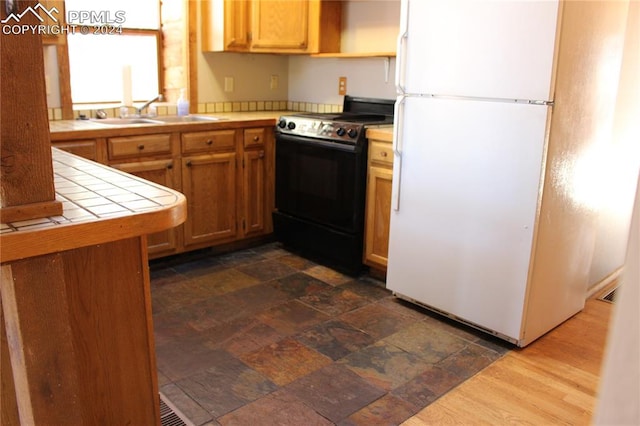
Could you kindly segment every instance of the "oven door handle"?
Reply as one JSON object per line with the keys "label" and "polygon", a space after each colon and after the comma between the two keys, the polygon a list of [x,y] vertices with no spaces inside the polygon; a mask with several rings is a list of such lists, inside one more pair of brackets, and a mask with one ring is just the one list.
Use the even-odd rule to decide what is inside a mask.
{"label": "oven door handle", "polygon": [[400,211],[400,205],[401,179],[402,157],[402,142],[404,118],[404,109],[406,97],[403,95],[398,95],[394,108],[394,115],[395,119],[393,137],[393,143],[392,148],[394,153],[392,182],[392,195],[391,204],[394,211]]}
{"label": "oven door handle", "polygon": [[326,148],[333,150],[348,152],[356,152],[361,149],[356,145],[344,144],[324,141],[320,139],[314,139],[301,137],[282,133],[278,133],[276,136],[276,150],[278,143],[287,143],[319,148]]}

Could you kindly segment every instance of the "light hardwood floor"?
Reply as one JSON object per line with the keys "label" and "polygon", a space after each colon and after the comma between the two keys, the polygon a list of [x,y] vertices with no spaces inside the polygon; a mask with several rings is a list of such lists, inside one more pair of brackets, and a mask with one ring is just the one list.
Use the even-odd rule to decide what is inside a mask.
{"label": "light hardwood floor", "polygon": [[501,424],[559,424],[586,425],[591,422],[596,403],[600,372],[605,346],[609,320],[613,304],[595,299],[589,299],[584,310],[544,336],[523,349],[514,350],[421,411],[405,422],[402,426]]}

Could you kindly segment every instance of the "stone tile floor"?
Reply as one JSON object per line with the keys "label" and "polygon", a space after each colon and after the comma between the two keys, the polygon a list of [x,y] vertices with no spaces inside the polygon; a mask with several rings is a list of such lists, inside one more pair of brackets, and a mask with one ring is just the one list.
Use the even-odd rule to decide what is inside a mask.
{"label": "stone tile floor", "polygon": [[205,251],[151,262],[151,285],[158,372],[160,390],[189,420],[198,425],[397,425],[505,354],[510,346],[492,337],[442,318],[393,297],[383,284],[365,275],[357,278],[349,277],[288,252],[276,242],[258,247],[216,256]]}

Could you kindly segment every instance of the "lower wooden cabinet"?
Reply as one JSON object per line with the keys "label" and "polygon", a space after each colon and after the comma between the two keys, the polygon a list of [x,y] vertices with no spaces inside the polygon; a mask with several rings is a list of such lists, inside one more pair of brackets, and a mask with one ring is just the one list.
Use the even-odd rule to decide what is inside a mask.
{"label": "lower wooden cabinet", "polygon": [[391,140],[391,134],[384,133],[371,133],[376,139],[369,136],[369,150],[367,180],[367,190],[365,215],[364,264],[383,272],[386,272],[388,256],[392,182],[393,168],[393,154]]}
{"label": "lower wooden cabinet", "polygon": [[271,214],[275,207],[275,139],[273,126],[243,127],[234,125],[229,128],[215,127],[197,131],[179,131],[160,133],[148,128],[142,130],[140,134],[53,142],[53,146],[132,174],[144,179],[182,192],[187,197],[187,221],[176,228],[147,236],[149,257],[155,258],[266,235],[273,231]]}
{"label": "lower wooden cabinet", "polygon": [[368,178],[367,200],[365,260],[371,266],[386,269],[388,252],[391,199],[392,170],[376,167],[370,167]]}
{"label": "lower wooden cabinet", "polygon": [[247,238],[272,232],[271,215],[274,208],[274,199],[275,195],[274,184],[274,174],[273,143],[274,139],[273,128],[249,128],[243,130],[242,139],[243,150],[242,173],[243,187],[241,192],[242,196],[239,206],[242,216],[242,235]]}
{"label": "lower wooden cabinet", "polygon": [[266,181],[265,153],[264,149],[260,149],[245,152],[243,160],[243,198],[241,207],[243,215],[242,222],[242,232],[244,236],[248,237],[261,234],[265,232],[265,220],[267,216],[266,204],[265,202],[266,190],[265,179]]}
{"label": "lower wooden cabinet", "polygon": [[188,246],[196,244],[226,242],[233,240],[237,236],[236,207],[236,151],[229,153],[224,153],[186,157],[182,159],[182,192],[186,195],[188,206],[188,213],[187,220],[184,225],[184,245]]}
{"label": "lower wooden cabinet", "polygon": [[[218,132],[197,132],[182,135],[183,146],[182,171],[182,191],[188,200],[188,217],[184,227],[184,247],[221,244],[235,240],[254,237],[272,232],[271,213],[273,209],[273,185],[268,184],[269,180],[273,180],[272,166],[267,165],[273,162],[273,130],[269,128],[236,129],[234,146],[227,143],[213,143],[205,144],[210,153],[199,155],[184,156],[185,152],[191,152],[193,144],[188,144],[184,141],[210,140],[229,141],[229,135]],[[203,145],[199,144],[199,148],[201,153]]]}
{"label": "lower wooden cabinet", "polygon": [[[113,167],[144,179],[173,189],[177,189],[175,174],[175,167],[173,159],[162,159],[112,165]],[[156,233],[147,236],[148,250],[149,255],[174,252],[177,248],[177,233],[176,229],[170,229]]]}

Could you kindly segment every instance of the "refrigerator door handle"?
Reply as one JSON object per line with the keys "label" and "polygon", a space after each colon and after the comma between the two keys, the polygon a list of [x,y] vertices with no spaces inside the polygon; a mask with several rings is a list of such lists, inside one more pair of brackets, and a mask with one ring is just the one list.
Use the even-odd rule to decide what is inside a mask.
{"label": "refrigerator door handle", "polygon": [[394,211],[399,211],[400,207],[401,174],[402,162],[402,131],[404,123],[404,109],[406,97],[403,95],[398,95],[394,108],[394,115],[395,119],[392,149],[394,153],[393,171],[392,182],[392,195],[391,206]]}
{"label": "refrigerator door handle", "polygon": [[402,0],[401,5],[399,34],[397,40],[395,83],[397,95],[405,93],[406,48],[406,44],[408,35],[408,18],[409,4],[408,0]]}

